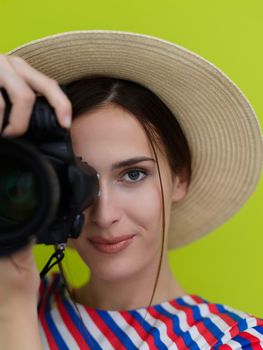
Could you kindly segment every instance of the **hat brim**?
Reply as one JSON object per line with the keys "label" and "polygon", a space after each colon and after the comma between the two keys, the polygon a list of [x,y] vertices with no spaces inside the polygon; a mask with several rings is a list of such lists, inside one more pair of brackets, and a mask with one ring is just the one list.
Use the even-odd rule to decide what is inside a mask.
{"label": "hat brim", "polygon": [[176,248],[189,243],[216,228],[238,211],[255,189],[261,173],[263,153],[261,136],[258,122],[252,107],[238,87],[219,69],[206,60],[184,48],[161,39],[145,35],[118,31],[75,31],[55,35],[31,42],[8,53],[23,58],[34,67],[62,84],[90,75],[97,74],[131,80],[149,88],[165,103],[176,116],[186,135],[192,154],[192,180],[187,195],[184,200],[174,206],[171,217],[168,240],[168,248]]}

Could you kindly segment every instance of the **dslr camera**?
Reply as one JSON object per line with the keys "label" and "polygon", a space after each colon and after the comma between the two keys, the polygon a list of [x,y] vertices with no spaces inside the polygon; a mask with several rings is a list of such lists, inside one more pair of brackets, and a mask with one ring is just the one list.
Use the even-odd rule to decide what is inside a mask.
{"label": "dslr camera", "polygon": [[[57,122],[54,110],[43,96],[37,96],[31,115],[29,128],[25,134],[20,137],[10,138],[0,136],[0,257],[9,255],[28,244],[32,237],[36,236],[36,243],[52,244],[56,245],[66,242],[68,238],[78,238],[84,222],[83,210],[95,202],[99,192],[98,173],[80,158],[74,154],[69,131],[61,127]],[[4,116],[3,130],[8,123],[8,119],[12,105],[5,90],[1,89],[6,105]]]}

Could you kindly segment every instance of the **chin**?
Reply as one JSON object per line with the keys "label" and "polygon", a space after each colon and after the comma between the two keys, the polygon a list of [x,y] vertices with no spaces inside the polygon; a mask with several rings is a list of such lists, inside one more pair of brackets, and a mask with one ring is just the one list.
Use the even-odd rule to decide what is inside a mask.
{"label": "chin", "polygon": [[82,244],[78,246],[78,252],[85,264],[89,267],[91,275],[96,279],[99,279],[105,281],[119,281],[131,278],[136,278],[147,266],[151,266],[154,259],[156,259],[156,251],[158,252],[157,248],[149,250],[149,243],[148,246],[148,253],[145,257],[145,249],[147,249],[146,244],[142,247],[132,244],[122,251],[115,254],[105,254],[95,251],[88,242],[85,245],[83,241]]}
{"label": "chin", "polygon": [[94,278],[109,282],[115,282],[127,279],[135,273],[135,271],[130,271],[126,268],[122,268],[116,269],[116,267],[111,269],[108,266],[107,268],[101,269],[97,268],[93,269],[91,267],[91,274]]}

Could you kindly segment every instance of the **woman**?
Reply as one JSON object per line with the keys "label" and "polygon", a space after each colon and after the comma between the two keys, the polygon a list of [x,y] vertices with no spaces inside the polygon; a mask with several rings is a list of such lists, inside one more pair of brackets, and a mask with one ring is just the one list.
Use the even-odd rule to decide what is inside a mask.
{"label": "woman", "polygon": [[[31,43],[14,51],[10,56],[1,56],[0,83],[8,92],[13,103],[9,125],[2,131],[5,137],[18,136],[26,131],[35,91],[44,95],[54,107],[60,124],[69,128],[72,114],[73,120],[70,130],[75,154],[94,167],[99,174],[100,195],[95,203],[84,211],[85,223],[79,238],[70,240],[69,245],[76,249],[91,271],[90,281],[79,290],[70,290],[61,275],[55,274],[41,282],[38,314],[36,309],[39,283],[38,273],[33,260],[30,247],[1,261],[1,279],[0,296],[5,302],[1,307],[1,347],[11,349],[19,348],[46,349],[237,349],[263,348],[263,320],[223,305],[210,303],[198,296],[187,294],[173,277],[167,262],[167,249],[189,243],[221,224],[238,210],[254,189],[260,173],[262,154],[262,142],[253,110],[236,86],[215,67],[199,57],[173,44],[143,35],[118,32],[93,31],[66,33]],[[67,85],[68,100],[55,81]],[[14,321],[18,328],[12,338]]]}

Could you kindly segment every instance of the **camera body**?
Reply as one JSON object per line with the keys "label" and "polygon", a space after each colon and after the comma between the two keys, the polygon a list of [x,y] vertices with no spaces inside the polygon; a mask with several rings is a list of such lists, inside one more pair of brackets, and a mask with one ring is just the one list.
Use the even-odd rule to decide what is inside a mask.
{"label": "camera body", "polygon": [[[86,163],[82,161],[81,157],[74,154],[69,131],[61,127],[57,122],[54,110],[43,96],[37,96],[31,115],[29,127],[26,133],[18,138],[10,138],[0,137],[0,256],[8,255],[26,245],[32,237],[36,235],[37,243],[52,244],[65,243],[68,238],[78,238],[84,222],[83,210],[96,201],[99,192],[98,173]],[[6,105],[4,116],[3,129],[8,123],[8,119],[12,105],[4,89],[1,89]]]}

